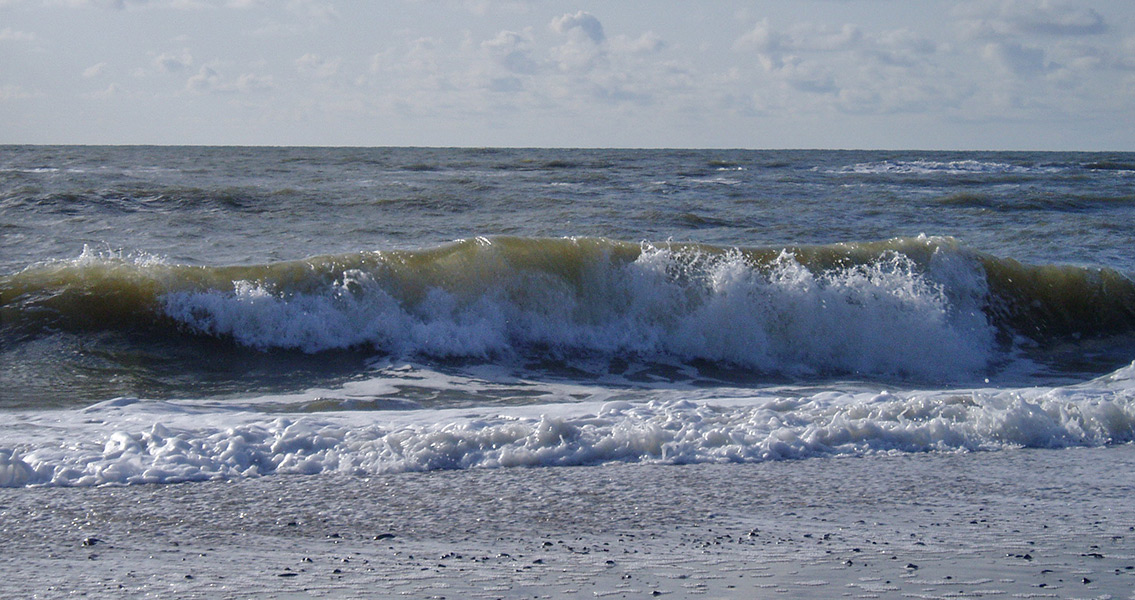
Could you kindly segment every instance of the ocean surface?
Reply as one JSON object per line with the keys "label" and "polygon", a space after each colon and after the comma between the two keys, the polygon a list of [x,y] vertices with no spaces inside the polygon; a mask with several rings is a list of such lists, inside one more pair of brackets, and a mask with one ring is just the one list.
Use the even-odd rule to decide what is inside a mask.
{"label": "ocean surface", "polygon": [[1125,444],[1135,438],[1135,153],[317,148],[84,147],[0,146],[0,486],[162,483],[300,473],[378,474],[413,470],[582,465],[622,461],[672,464]]}

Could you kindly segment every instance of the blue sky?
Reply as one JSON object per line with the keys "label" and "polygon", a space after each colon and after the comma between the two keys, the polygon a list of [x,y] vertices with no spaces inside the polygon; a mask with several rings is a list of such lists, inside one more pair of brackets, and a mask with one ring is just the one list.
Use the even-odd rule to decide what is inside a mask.
{"label": "blue sky", "polygon": [[919,1],[879,0],[824,0],[721,2],[332,1],[318,0],[0,0],[0,143],[665,147],[1120,150],[1135,150],[1135,1],[1065,2],[1054,0]]}

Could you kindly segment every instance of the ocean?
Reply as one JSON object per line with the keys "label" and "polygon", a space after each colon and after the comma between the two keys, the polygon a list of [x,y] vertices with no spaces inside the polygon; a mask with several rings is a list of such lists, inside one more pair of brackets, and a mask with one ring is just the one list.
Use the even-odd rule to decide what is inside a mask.
{"label": "ocean", "polygon": [[5,146],[0,155],[0,487],[237,481],[283,474],[378,476],[399,472],[608,464],[757,463],[809,458],[846,469],[837,457],[1113,446],[1135,441],[1135,158],[1133,153],[343,148],[76,147]]}

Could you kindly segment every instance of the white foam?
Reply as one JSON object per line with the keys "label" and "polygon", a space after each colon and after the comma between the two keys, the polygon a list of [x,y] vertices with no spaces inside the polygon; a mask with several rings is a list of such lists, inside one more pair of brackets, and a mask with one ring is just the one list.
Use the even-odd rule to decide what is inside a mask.
{"label": "white foam", "polygon": [[277,289],[271,282],[237,281],[231,290],[181,291],[163,296],[165,313],[200,333],[231,337],[239,343],[258,348],[294,348],[310,352],[361,346],[400,356],[497,357],[524,353],[533,347],[552,355],[598,354],[722,361],[766,372],[837,372],[898,375],[933,380],[958,379],[984,368],[991,358],[994,334],[981,309],[987,292],[983,272],[975,262],[958,252],[936,251],[924,270],[902,254],[888,252],[878,262],[815,273],[786,252],[770,266],[756,266],[739,252],[708,256],[649,246],[631,263],[599,262],[588,266],[578,284],[542,271],[501,268],[488,245],[469,272],[483,275],[454,274],[460,285],[434,286],[412,301],[398,295],[399,284],[367,271],[351,269],[321,289],[298,291]]}
{"label": "white foam", "polygon": [[836,172],[865,174],[1018,174],[1058,172],[1062,168],[1049,166],[1023,166],[997,162],[968,159],[955,161],[909,160],[884,161],[863,163],[842,167]]}
{"label": "white foam", "polygon": [[995,450],[1010,447],[1096,446],[1135,441],[1135,363],[1099,380],[1064,388],[985,389],[891,393],[822,392],[809,395],[757,395],[721,397],[661,393],[646,403],[622,401],[475,409],[312,413],[299,416],[185,403],[117,400],[76,411],[18,413],[0,427],[0,486],[158,483],[261,476],[280,473],[343,473],[361,476],[406,471],[527,466],[564,466],[626,461],[678,464],[708,462],[755,461],[900,452]]}

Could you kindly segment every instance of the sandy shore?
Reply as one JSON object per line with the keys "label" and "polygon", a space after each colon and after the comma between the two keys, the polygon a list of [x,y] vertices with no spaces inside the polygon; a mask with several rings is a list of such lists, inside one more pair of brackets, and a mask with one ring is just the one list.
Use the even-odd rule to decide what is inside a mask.
{"label": "sandy shore", "polygon": [[1102,449],[1028,450],[953,455],[929,454],[745,464],[670,466],[619,464],[592,467],[453,471],[357,479],[337,476],[276,476],[244,481],[78,489],[0,489],[0,536],[4,541],[0,597],[327,598],[641,598],[645,597],[828,598],[1135,598],[1135,446]]}

